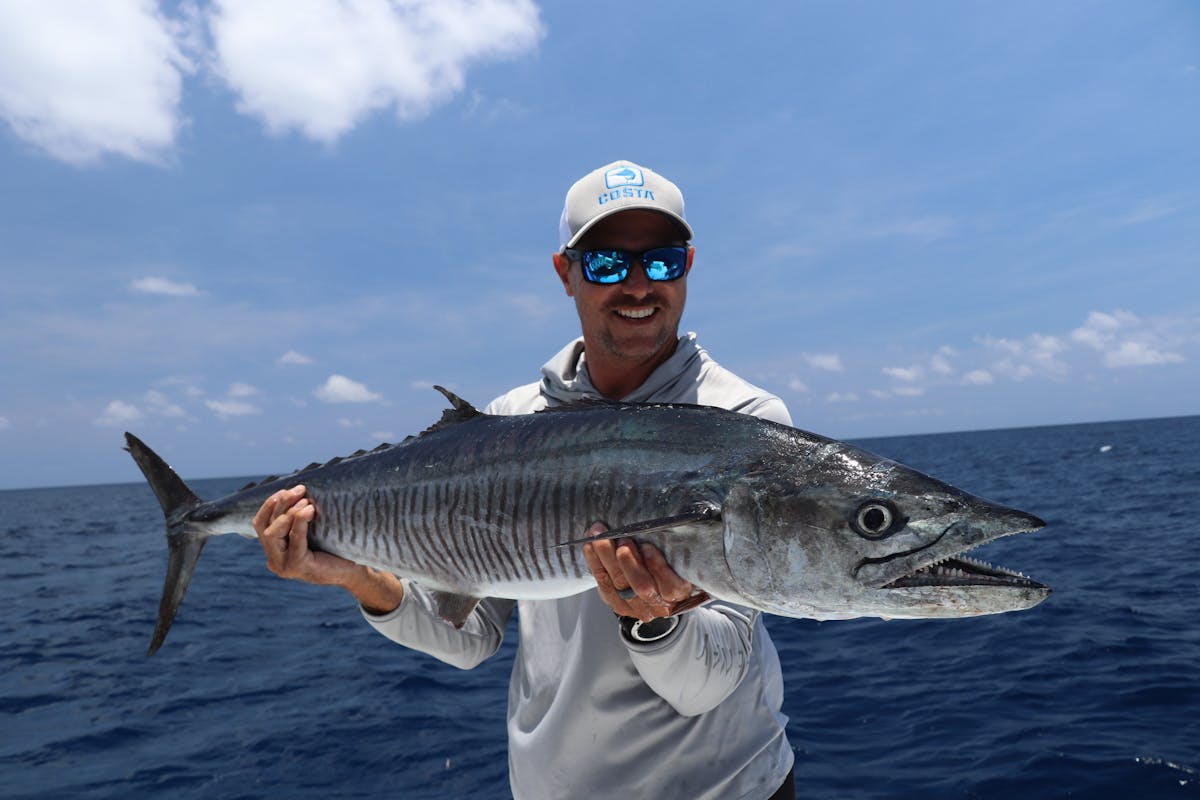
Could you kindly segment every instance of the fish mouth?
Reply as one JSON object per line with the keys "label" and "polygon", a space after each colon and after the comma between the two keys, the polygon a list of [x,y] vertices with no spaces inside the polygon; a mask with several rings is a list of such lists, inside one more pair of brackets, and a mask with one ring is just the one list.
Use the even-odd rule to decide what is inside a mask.
{"label": "fish mouth", "polygon": [[1048,590],[1049,587],[1020,573],[959,554],[919,568],[912,572],[898,577],[878,588],[889,589],[932,587],[980,587]]}
{"label": "fish mouth", "polygon": [[1001,518],[982,524],[959,520],[949,525],[934,539],[921,547],[876,558],[865,558],[856,569],[857,577],[868,585],[878,589],[965,587],[1049,590],[1046,586],[1021,573],[968,557],[965,553],[1000,537],[1040,529],[1045,523],[1035,516],[1017,511],[1010,511]]}

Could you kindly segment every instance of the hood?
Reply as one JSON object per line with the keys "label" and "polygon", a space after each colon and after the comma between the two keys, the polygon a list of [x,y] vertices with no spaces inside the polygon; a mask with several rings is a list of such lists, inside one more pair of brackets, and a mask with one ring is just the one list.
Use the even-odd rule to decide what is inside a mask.
{"label": "hood", "polygon": [[[697,342],[697,334],[690,332],[679,338],[676,349],[669,359],[657,367],[642,385],[620,400],[624,402],[673,402],[698,381],[705,351]],[[580,336],[561,350],[542,367],[541,393],[552,400],[551,405],[560,405],[588,398],[598,398],[602,396],[595,388],[588,373],[583,341]]]}

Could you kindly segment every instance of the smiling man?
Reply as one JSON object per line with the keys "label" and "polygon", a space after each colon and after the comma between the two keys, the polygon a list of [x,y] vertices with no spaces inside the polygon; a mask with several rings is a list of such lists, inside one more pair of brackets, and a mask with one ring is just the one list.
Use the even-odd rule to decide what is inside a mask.
{"label": "smiling man", "polygon": [[[483,600],[459,630],[441,620],[429,591],[417,584],[307,548],[307,530],[316,510],[299,487],[268,499],[254,521],[271,571],[279,576],[342,586],[357,598],[367,621],[388,638],[462,668],[474,667],[496,652],[515,605],[521,634],[508,696],[510,783],[515,800],[604,796],[674,799],[793,800],[793,753],[785,735],[779,658],[757,611],[722,602],[675,614],[694,591],[652,545],[602,540],[584,546],[598,588],[571,597],[539,601]],[[695,334],[678,335],[694,253],[680,189],[655,171],[621,160],[588,173],[569,189],[559,227],[560,249],[552,256],[555,272],[576,305],[582,333],[542,367],[542,380],[516,388],[490,403],[488,414],[522,414],[581,400],[601,398],[631,402],[681,402],[717,406],[790,425],[783,402],[719,366],[698,343]],[[563,531],[563,541],[578,537],[577,531]]]}

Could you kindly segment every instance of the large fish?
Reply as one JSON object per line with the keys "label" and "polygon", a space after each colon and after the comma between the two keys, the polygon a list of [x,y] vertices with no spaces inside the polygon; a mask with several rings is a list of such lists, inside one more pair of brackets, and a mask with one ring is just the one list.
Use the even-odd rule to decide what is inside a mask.
{"label": "large fish", "polygon": [[578,539],[594,521],[606,522],[609,536],[654,542],[678,574],[712,597],[784,616],[823,619],[859,617],[958,617],[1028,609],[1047,597],[1051,589],[1026,577],[963,557],[962,552],[1004,535],[1041,528],[1044,523],[1030,514],[996,505],[858,447],[750,416],[702,406],[591,402],[519,416],[485,415],[443,389],[453,406],[435,426],[416,437],[255,484],[218,500],[204,502],[146,445],[127,432],[128,448],[148,480],[166,515],[170,558],[150,654],[163,643],[208,536],[230,532],[253,538],[252,517],[268,495],[303,482],[319,512],[309,529],[310,546],[414,580],[435,591],[440,614],[459,626],[482,596],[534,599],[569,596],[595,586]]}

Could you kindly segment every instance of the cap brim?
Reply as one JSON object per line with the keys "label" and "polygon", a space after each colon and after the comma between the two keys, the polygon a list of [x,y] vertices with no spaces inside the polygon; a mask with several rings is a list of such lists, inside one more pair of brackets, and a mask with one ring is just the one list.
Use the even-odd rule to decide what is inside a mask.
{"label": "cap brim", "polygon": [[685,235],[683,240],[688,241],[694,238],[694,232],[685,219],[657,205],[632,203],[607,210],[595,216],[582,226],[567,243],[563,245],[562,249],[574,248],[590,229],[603,220],[616,214],[631,210],[646,210],[658,213],[669,219],[677,225]]}

